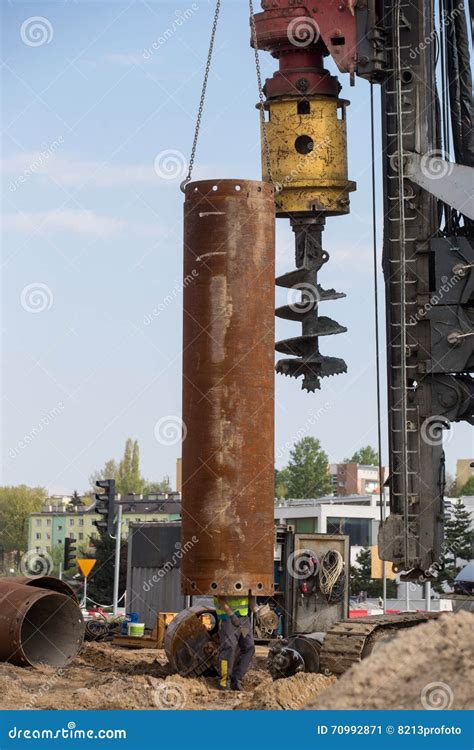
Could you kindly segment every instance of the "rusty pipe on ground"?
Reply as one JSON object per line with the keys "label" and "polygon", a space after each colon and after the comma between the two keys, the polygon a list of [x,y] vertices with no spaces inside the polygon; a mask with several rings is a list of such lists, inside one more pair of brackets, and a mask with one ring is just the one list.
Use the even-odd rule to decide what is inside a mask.
{"label": "rusty pipe on ground", "polygon": [[84,635],[84,623],[78,603],[69,595],[53,590],[15,582],[8,578],[0,579],[0,661],[6,661],[19,666],[36,666],[44,664],[57,668],[64,667],[78,652],[82,644]]}
{"label": "rusty pipe on ground", "polygon": [[77,596],[75,591],[69,584],[62,580],[53,576],[43,575],[39,576],[8,576],[8,582],[26,585],[49,590],[66,595],[77,601]]}
{"label": "rusty pipe on ground", "polygon": [[273,594],[274,507],[274,312],[275,224],[274,188],[265,182],[227,179],[191,182],[186,186],[184,213],[183,354],[183,417],[185,438],[182,453],[182,590],[187,595],[222,595]]}

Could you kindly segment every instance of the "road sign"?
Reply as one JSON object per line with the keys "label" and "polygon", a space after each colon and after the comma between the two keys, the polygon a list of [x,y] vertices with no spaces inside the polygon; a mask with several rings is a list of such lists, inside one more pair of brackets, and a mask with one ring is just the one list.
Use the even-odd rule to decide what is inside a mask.
{"label": "road sign", "polygon": [[88,577],[96,562],[96,559],[78,559],[77,564],[80,570],[86,579]]}
{"label": "road sign", "polygon": [[[378,545],[371,546],[371,579],[382,579],[382,561],[378,555],[378,547]],[[392,571],[392,567],[391,563],[387,562],[385,566],[385,575],[386,579],[393,580],[397,580],[397,574]]]}

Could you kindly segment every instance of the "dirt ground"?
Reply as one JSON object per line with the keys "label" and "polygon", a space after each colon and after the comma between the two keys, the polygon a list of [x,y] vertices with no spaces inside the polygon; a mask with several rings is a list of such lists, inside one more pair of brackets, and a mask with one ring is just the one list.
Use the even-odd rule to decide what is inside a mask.
{"label": "dirt ground", "polygon": [[253,667],[244,678],[244,692],[220,693],[215,678],[186,678],[172,674],[163,651],[148,649],[130,650],[107,644],[85,643],[81,653],[67,668],[58,671],[47,667],[37,669],[16,667],[8,664],[0,664],[0,709],[186,709],[190,710],[209,709],[300,709],[323,688],[331,684],[336,678],[303,674],[274,683],[266,669],[266,648],[258,647]]}
{"label": "dirt ground", "polygon": [[308,708],[319,709],[474,709],[474,680],[473,676],[474,658],[474,614],[460,611],[457,615],[445,614],[438,619],[398,633],[393,640],[379,646],[379,650],[343,675],[335,686],[322,693]]}
{"label": "dirt ground", "polygon": [[266,648],[258,647],[253,666],[245,678],[242,692],[218,692],[216,678],[185,678],[172,674],[163,651],[148,649],[129,650],[106,643],[86,643],[78,656],[67,668],[60,670],[45,667],[38,669],[22,668],[0,663],[0,709],[191,709],[295,710],[304,708],[323,709],[472,708],[474,644],[472,636],[474,615],[462,611],[456,615],[447,614],[438,619],[402,632],[385,644],[381,643],[378,651],[338,679],[320,674],[299,674],[294,677],[273,682],[266,668]]}

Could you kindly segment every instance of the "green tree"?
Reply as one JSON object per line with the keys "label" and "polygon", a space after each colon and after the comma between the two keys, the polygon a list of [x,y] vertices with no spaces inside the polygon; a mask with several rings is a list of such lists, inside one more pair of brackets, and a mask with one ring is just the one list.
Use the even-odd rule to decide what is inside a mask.
{"label": "green tree", "polygon": [[133,476],[132,461],[134,444],[132,439],[128,438],[126,441],[123,458],[120,462],[118,472],[118,485],[115,489],[122,494],[128,494],[132,492]]}
{"label": "green tree", "polygon": [[170,484],[169,477],[165,477],[160,481],[146,482],[143,491],[144,494],[150,494],[167,493],[173,491]]}
{"label": "green tree", "polygon": [[[451,474],[450,475],[447,471],[445,479],[445,491],[444,493],[446,497],[457,497],[458,495],[456,487],[456,481]],[[473,488],[474,490],[474,485]]]}
{"label": "green tree", "polygon": [[[113,593],[114,567],[115,557],[115,540],[105,534],[93,540],[94,552],[91,556],[97,560],[88,580],[88,595],[99,604],[108,605],[112,605]],[[119,597],[123,595],[126,585],[127,551],[127,543],[122,541],[120,559],[119,584]]]}
{"label": "green tree", "polygon": [[348,459],[346,458],[343,463],[355,463],[363,465],[379,466],[378,453],[372,446],[368,445],[363,447],[357,451],[353,454],[352,458]]}
{"label": "green tree", "polygon": [[71,500],[72,505],[75,507],[80,507],[85,505],[83,498],[81,497],[77,491],[78,490],[74,490]]}
{"label": "green tree", "polygon": [[275,469],[275,497],[278,499],[284,499],[288,497],[288,469],[286,468],[280,469],[282,470]]}
{"label": "green tree", "polygon": [[96,489],[95,485],[98,480],[114,479],[118,482],[119,468],[117,463],[114,459],[110,459],[106,461],[103,468],[94,472],[89,479],[91,486],[94,490]]}
{"label": "green tree", "polygon": [[95,487],[96,480],[115,479],[116,483],[116,492],[122,495],[133,494],[141,494],[145,486],[145,481],[140,473],[139,458],[139,448],[138,441],[129,438],[126,440],[123,457],[118,464],[114,459],[108,460],[102,469],[93,473],[90,478],[91,485]]}
{"label": "green tree", "polygon": [[460,497],[461,496],[474,496],[474,476],[470,477],[468,481],[462,486],[459,492]]}
{"label": "green tree", "polygon": [[331,482],[328,470],[328,456],[322,449],[319,440],[313,437],[306,436],[296,443],[290,453],[290,459],[288,465],[284,471],[284,475],[289,498],[317,498],[330,493],[331,489]]}
{"label": "green tree", "polygon": [[40,487],[33,488],[24,485],[0,487],[0,542],[5,552],[17,552],[19,557],[21,553],[27,550],[28,542],[28,520],[30,513],[40,511],[48,496],[46,490]]}
{"label": "green tree", "polygon": [[139,448],[138,441],[128,438],[125,446],[124,455],[119,465],[117,491],[123,495],[132,494],[141,494],[145,485],[145,481],[140,473],[139,460]]}
{"label": "green tree", "polygon": [[133,444],[132,454],[131,471],[131,481],[133,487],[140,487],[142,492],[145,484],[144,479],[140,476],[139,459],[139,448],[138,441],[135,440]]}
{"label": "green tree", "polygon": [[445,555],[444,568],[440,573],[434,588],[439,592],[446,590],[446,586],[452,588],[454,580],[459,571],[464,567],[465,563],[471,559],[472,553],[473,535],[470,529],[471,523],[471,514],[460,500],[453,502],[450,516],[445,525],[445,543],[447,551]]}
{"label": "green tree", "polygon": [[[62,567],[64,563],[64,544],[56,544],[51,548],[50,552],[50,556],[53,562],[53,566],[52,575],[59,576],[59,572],[61,567],[62,573],[72,575],[76,574],[78,571],[77,567],[75,563],[66,570]],[[77,557],[80,557],[80,554],[77,554]],[[78,551],[76,547],[77,553]]]}
{"label": "green tree", "polygon": [[64,558],[64,550],[63,545],[57,544],[50,549],[49,553],[53,564],[53,568],[50,575],[58,576],[59,574],[60,566],[63,562]]}
{"label": "green tree", "polygon": [[353,597],[364,591],[369,595],[369,589],[371,586],[372,581],[371,576],[371,550],[367,546],[360,551],[356,559],[355,564],[350,566],[350,592]]}
{"label": "green tree", "polygon": [[[371,548],[365,547],[359,552],[354,565],[350,566],[350,592],[352,596],[356,596],[362,591],[366,592],[368,597],[372,598],[382,596],[383,590],[383,584],[382,579],[373,579],[371,576]],[[396,598],[397,589],[396,582],[392,580],[387,579],[386,585],[387,587],[387,597],[392,598]]]}

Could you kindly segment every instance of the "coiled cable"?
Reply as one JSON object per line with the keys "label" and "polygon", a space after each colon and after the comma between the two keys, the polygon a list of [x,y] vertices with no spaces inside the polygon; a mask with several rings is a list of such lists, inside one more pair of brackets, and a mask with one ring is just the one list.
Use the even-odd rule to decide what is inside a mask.
{"label": "coiled cable", "polygon": [[323,556],[320,562],[319,577],[319,587],[321,592],[329,603],[333,603],[338,601],[343,597],[345,583],[344,562],[341,554],[336,550],[328,550]]}

